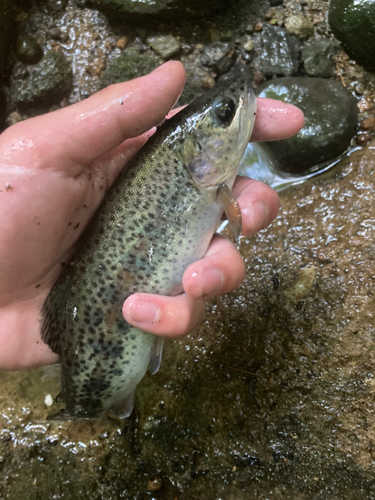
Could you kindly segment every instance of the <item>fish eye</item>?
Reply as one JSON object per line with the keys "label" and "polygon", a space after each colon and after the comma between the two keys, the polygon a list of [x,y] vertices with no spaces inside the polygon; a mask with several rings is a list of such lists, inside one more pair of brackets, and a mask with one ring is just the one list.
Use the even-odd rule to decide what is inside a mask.
{"label": "fish eye", "polygon": [[213,107],[214,112],[219,121],[225,124],[229,124],[232,120],[235,114],[236,108],[234,101],[229,97],[225,96],[220,99],[218,99],[214,102]]}

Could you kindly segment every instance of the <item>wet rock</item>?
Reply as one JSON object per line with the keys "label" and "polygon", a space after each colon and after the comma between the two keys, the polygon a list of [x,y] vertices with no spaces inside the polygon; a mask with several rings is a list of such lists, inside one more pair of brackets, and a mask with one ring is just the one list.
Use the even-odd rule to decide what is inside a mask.
{"label": "wet rock", "polygon": [[159,476],[153,476],[148,479],[146,489],[151,492],[155,491],[159,491],[163,486],[163,482],[161,477]]}
{"label": "wet rock", "polygon": [[251,52],[254,48],[254,44],[252,40],[250,39],[248,39],[242,46],[245,51],[247,52]]}
{"label": "wet rock", "polygon": [[115,60],[108,66],[102,74],[101,85],[103,87],[116,83],[127,81],[147,74],[153,70],[162,63],[161,59],[151,53],[142,53],[135,47],[129,47]]}
{"label": "wet rock", "polygon": [[62,32],[60,28],[56,27],[52,27],[49,31],[49,34],[52,39],[56,40],[60,40],[62,35]]}
{"label": "wet rock", "polygon": [[295,15],[290,17],[285,20],[285,27],[289,33],[303,39],[312,36],[314,32],[314,28],[313,24],[310,19],[302,15]]}
{"label": "wet rock", "polygon": [[316,77],[329,78],[335,75],[334,74],[336,69],[335,63],[332,58],[339,50],[339,46],[335,41],[329,40],[317,40],[312,43],[303,47],[301,56],[303,63],[304,70],[308,75]]}
{"label": "wet rock", "polygon": [[309,266],[300,270],[300,275],[296,281],[283,291],[283,294],[287,302],[292,305],[296,305],[301,300],[310,294],[316,277],[316,266]]}
{"label": "wet rock", "polygon": [[65,31],[60,30],[58,27],[52,27],[48,32],[50,37],[54,40],[55,40],[63,42],[67,42],[69,38],[69,34]]}
{"label": "wet rock", "polygon": [[285,30],[267,23],[263,25],[262,36],[262,47],[254,61],[254,65],[266,76],[291,76],[298,72],[299,65],[300,43],[298,39],[290,35]]}
{"label": "wet rock", "polygon": [[23,120],[22,116],[17,112],[15,111],[11,113],[10,113],[6,119],[6,125],[9,126],[10,126]]}
{"label": "wet rock", "polygon": [[220,42],[218,41],[206,46],[205,46],[200,56],[200,60],[204,65],[209,67],[220,74],[227,72],[233,64],[235,55],[231,48],[230,43]]}
{"label": "wet rock", "polygon": [[358,110],[354,99],[340,82],[317,78],[298,78],[279,78],[265,83],[256,88],[257,95],[282,100],[296,105],[305,113],[305,124],[301,131],[293,137],[285,140],[262,143],[262,147],[266,150],[282,171],[297,174],[302,174],[316,165],[334,160],[347,149],[356,131]]}
{"label": "wet rock", "polygon": [[228,3],[223,0],[145,0],[141,1],[135,0],[93,0],[92,4],[98,8],[109,14],[123,15],[128,18],[131,16],[137,20],[158,16],[162,18],[173,17],[194,17],[203,15],[213,11],[221,7],[226,7]]}
{"label": "wet rock", "polygon": [[174,55],[180,52],[181,48],[181,43],[172,35],[161,35],[159,36],[154,36],[147,38],[147,41],[154,51],[158,54],[164,59],[168,59]]}
{"label": "wet rock", "polygon": [[195,61],[186,61],[184,65],[186,73],[186,80],[183,92],[182,93],[178,102],[179,105],[183,105],[188,104],[200,96],[215,85],[215,81],[206,68],[204,68]]}
{"label": "wet rock", "polygon": [[43,0],[42,2],[44,5],[47,12],[53,15],[53,14],[57,14],[64,10],[68,4],[68,0]]}
{"label": "wet rock", "polygon": [[50,50],[46,52],[41,61],[34,65],[26,67],[20,63],[16,63],[13,69],[12,78],[9,94],[9,99],[15,104],[22,108],[37,106],[49,106],[58,102],[70,93],[72,82],[72,70],[70,64],[62,52]]}
{"label": "wet rock", "polygon": [[363,120],[360,124],[360,129],[363,130],[375,130],[375,118],[374,116],[370,116]]}
{"label": "wet rock", "polygon": [[15,11],[14,6],[15,5],[13,0],[2,0],[0,8],[0,77],[1,79],[5,62],[8,52],[10,44],[12,33],[13,24]]}
{"label": "wet rock", "polygon": [[20,33],[16,40],[15,47],[15,54],[18,60],[25,64],[35,64],[40,61],[43,56],[43,52],[40,46],[35,38],[23,32],[24,33]]}
{"label": "wet rock", "polygon": [[357,63],[369,68],[375,68],[375,4],[373,0],[331,0],[329,11],[329,23],[332,31],[348,53]]}
{"label": "wet rock", "polygon": [[218,41],[205,46],[204,46],[199,58],[201,63],[205,66],[209,68],[215,73],[220,75],[224,73],[228,72],[233,65],[236,58],[236,54],[234,49],[232,45],[227,42]]}
{"label": "wet rock", "polygon": [[129,38],[127,36],[123,36],[117,39],[116,46],[122,50],[125,49],[129,41]]}

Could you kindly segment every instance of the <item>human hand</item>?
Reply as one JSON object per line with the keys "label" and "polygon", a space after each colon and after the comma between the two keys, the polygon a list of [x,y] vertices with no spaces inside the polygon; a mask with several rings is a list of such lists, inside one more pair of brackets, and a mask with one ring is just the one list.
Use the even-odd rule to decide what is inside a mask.
{"label": "human hand", "polygon": [[[139,149],[153,131],[153,127],[162,121],[182,91],[185,75],[182,65],[177,62],[168,62],[146,77],[112,86],[79,103],[52,113],[21,122],[7,129],[0,137],[0,274],[0,369],[19,369],[54,363],[59,359],[41,339],[39,317],[41,306],[62,269],[62,265],[72,258],[75,244],[111,184],[126,163]],[[128,298],[123,307],[125,318],[134,325],[155,333],[174,336],[188,332],[202,317],[205,298],[229,291],[243,281],[244,265],[235,247],[221,236],[215,236],[205,258],[189,267],[184,274],[183,283],[185,294],[177,297],[167,297],[138,294]],[[237,180],[234,190],[242,211],[243,234],[250,235],[269,224],[278,212],[278,197],[270,188],[258,182],[242,178]],[[295,134],[303,124],[303,114],[291,105],[264,99],[258,101],[258,112],[253,137],[257,140],[279,139]],[[143,320],[152,317],[153,305],[159,309],[158,320],[147,325],[137,323],[136,315],[142,313]]]}

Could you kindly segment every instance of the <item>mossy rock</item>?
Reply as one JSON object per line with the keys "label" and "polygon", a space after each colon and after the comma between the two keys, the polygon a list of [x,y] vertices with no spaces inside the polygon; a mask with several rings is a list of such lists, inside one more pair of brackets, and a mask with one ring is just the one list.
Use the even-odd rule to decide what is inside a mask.
{"label": "mossy rock", "polygon": [[30,66],[22,65],[19,63],[14,66],[13,70],[9,95],[9,100],[21,108],[31,108],[37,106],[46,107],[55,104],[68,95],[71,90],[72,84],[72,69],[63,52],[50,50],[46,52],[41,61],[37,64]]}
{"label": "mossy rock", "polygon": [[151,72],[163,62],[160,58],[153,54],[143,53],[142,55],[136,47],[130,47],[108,66],[102,75],[101,84],[103,88],[109,85],[126,81],[145,75]]}
{"label": "mossy rock", "polygon": [[369,68],[375,68],[375,4],[374,0],[331,0],[329,12],[329,23],[332,31],[336,37],[343,45],[349,56],[356,60],[357,63]]}
{"label": "mossy rock", "polygon": [[321,78],[297,77],[277,78],[260,85],[256,90],[257,96],[281,100],[296,105],[305,113],[305,124],[299,133],[290,138],[278,141],[263,142],[262,146],[282,171],[298,175],[307,173],[310,169],[320,164],[325,164],[335,159],[345,152],[356,132],[358,111],[355,100],[340,82]]}

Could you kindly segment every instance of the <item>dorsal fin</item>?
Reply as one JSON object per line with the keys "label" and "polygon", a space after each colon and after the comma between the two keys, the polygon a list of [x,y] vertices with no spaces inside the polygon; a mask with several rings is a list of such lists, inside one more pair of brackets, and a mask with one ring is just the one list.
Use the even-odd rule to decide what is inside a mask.
{"label": "dorsal fin", "polygon": [[40,316],[41,322],[41,336],[43,341],[48,344],[52,351],[60,355],[61,354],[60,343],[61,334],[66,328],[66,304],[70,288],[70,278],[69,273],[66,269],[52,288],[43,305]]}

